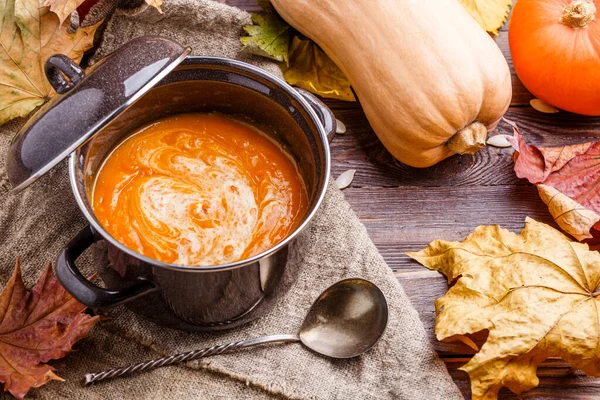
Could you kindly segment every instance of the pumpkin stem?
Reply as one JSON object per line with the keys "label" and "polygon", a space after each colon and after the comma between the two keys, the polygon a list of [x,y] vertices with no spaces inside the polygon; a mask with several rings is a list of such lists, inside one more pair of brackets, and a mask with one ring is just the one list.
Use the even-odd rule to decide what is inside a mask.
{"label": "pumpkin stem", "polygon": [[485,125],[478,121],[474,121],[465,127],[456,132],[448,141],[446,144],[450,151],[457,154],[473,154],[485,147],[485,143],[487,136],[487,129]]}
{"label": "pumpkin stem", "polygon": [[579,29],[586,28],[588,24],[594,20],[597,10],[593,0],[573,0],[570,4],[563,9],[563,13],[560,19],[561,23],[575,29]]}

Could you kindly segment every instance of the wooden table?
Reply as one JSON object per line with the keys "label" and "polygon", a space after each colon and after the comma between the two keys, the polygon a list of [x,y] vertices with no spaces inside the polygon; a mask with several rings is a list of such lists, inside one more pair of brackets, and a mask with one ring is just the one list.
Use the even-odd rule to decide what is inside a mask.
{"label": "wooden table", "polygon": [[[433,333],[435,319],[434,300],[444,294],[448,288],[445,278],[437,272],[426,270],[403,253],[422,249],[433,239],[461,240],[479,225],[499,225],[515,232],[521,232],[526,216],[554,225],[545,205],[539,198],[535,187],[516,177],[513,168],[513,150],[488,147],[473,156],[454,156],[428,169],[416,169],[401,164],[390,155],[376,137],[358,103],[325,100],[338,118],[347,125],[346,135],[337,135],[332,145],[332,178],[351,168],[357,171],[352,185],[343,193],[367,229],[371,238],[395,274],[418,311],[433,345],[447,365],[454,380],[466,397],[470,399],[470,383],[466,373],[458,370],[473,355],[473,350],[462,344],[445,344],[436,340]],[[563,112],[553,115],[539,113],[528,105],[532,96],[519,81],[513,70],[505,27],[496,41],[509,62],[513,78],[513,99],[506,117],[517,122],[528,143],[546,146],[563,145],[600,139],[600,118],[586,118]],[[591,378],[558,359],[550,359],[538,369],[540,384],[538,388],[523,394],[521,398],[574,398],[581,399],[600,398],[600,378]],[[220,0],[225,3],[251,11],[259,11],[254,0]],[[496,133],[512,134],[512,128],[502,121]],[[504,388],[500,393],[500,399],[513,399],[519,397]]]}

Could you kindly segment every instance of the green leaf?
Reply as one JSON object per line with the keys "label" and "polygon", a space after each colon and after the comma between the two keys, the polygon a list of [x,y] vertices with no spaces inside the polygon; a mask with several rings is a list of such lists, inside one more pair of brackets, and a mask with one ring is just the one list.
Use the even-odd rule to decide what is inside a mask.
{"label": "green leaf", "polygon": [[244,29],[250,36],[245,36],[240,39],[243,46],[242,50],[249,53],[270,58],[277,61],[288,63],[288,57],[289,47],[292,29],[285,21],[278,16],[271,4],[267,1],[259,1],[259,5],[263,8],[266,14],[257,14],[253,13],[251,17],[254,24],[245,26]]}
{"label": "green leaf", "polygon": [[329,98],[335,98],[348,101],[356,101],[349,82],[343,73],[331,59],[311,40],[294,37],[290,46],[289,61],[289,66],[282,64],[280,66],[284,75],[285,80],[292,85],[298,86],[321,96]]}

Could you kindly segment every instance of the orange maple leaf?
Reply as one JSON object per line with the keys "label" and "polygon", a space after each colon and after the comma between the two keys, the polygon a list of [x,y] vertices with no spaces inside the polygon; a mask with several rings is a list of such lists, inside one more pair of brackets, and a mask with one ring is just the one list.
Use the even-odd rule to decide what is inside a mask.
{"label": "orange maple leaf", "polygon": [[40,279],[30,292],[25,288],[22,278],[19,259],[17,259],[14,271],[4,290],[0,294],[0,382],[4,382],[4,389],[17,398],[22,399],[32,387],[39,387],[51,380],[63,380],[53,372],[54,368],[44,363],[52,359],[62,358],[71,350],[74,343],[87,336],[90,330],[99,319],[83,313],[86,307],[73,298],[60,284],[54,276],[51,264],[47,266]]}

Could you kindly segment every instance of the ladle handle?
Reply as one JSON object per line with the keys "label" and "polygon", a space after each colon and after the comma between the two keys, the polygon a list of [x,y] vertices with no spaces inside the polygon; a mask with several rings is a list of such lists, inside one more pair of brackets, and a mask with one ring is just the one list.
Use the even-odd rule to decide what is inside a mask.
{"label": "ladle handle", "polygon": [[282,335],[275,335],[240,341],[222,345],[218,345],[206,348],[173,355],[131,365],[95,373],[90,373],[85,375],[84,385],[89,385],[96,382],[125,375],[148,370],[181,362],[189,361],[201,358],[224,353],[244,348],[275,342],[300,342],[298,335],[288,334]]}

